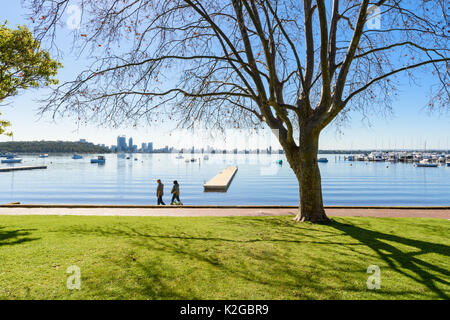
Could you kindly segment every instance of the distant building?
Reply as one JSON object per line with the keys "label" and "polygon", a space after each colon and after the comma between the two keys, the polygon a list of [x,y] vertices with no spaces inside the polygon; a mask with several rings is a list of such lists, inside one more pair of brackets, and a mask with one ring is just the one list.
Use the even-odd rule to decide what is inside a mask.
{"label": "distant building", "polygon": [[79,142],[82,143],[87,143],[86,139],[80,139]]}
{"label": "distant building", "polygon": [[117,137],[117,152],[123,152],[127,151],[126,137],[123,135]]}
{"label": "distant building", "polygon": [[153,150],[153,144],[154,143],[150,142],[149,141],[148,146],[147,148],[149,152],[152,152]]}
{"label": "distant building", "polygon": [[145,152],[147,151],[147,144],[146,143],[142,143],[142,151]]}
{"label": "distant building", "polygon": [[131,150],[133,150],[133,139],[131,136],[128,141],[129,141],[128,144],[128,148]]}

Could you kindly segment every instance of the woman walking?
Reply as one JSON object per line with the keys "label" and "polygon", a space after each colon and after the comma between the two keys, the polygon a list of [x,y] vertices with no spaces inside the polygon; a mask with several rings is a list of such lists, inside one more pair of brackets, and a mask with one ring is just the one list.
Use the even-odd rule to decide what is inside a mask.
{"label": "woman walking", "polygon": [[[176,204],[182,204],[179,197],[180,193],[179,185],[176,179],[174,182],[173,180],[173,187],[171,191],[172,195],[171,205]],[[176,200],[179,202],[177,203],[173,202]]]}

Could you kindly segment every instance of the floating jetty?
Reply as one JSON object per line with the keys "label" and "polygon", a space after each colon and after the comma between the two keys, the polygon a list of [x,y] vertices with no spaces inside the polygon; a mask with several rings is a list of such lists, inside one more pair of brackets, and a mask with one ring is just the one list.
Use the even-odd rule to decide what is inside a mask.
{"label": "floating jetty", "polygon": [[0,172],[18,171],[22,170],[26,170],[43,169],[47,169],[47,166],[25,166],[21,167],[14,167],[0,168]]}
{"label": "floating jetty", "polygon": [[233,167],[228,167],[222,171],[213,178],[207,182],[204,186],[204,191],[207,192],[226,192],[234,177],[239,167],[235,166],[231,166]]}

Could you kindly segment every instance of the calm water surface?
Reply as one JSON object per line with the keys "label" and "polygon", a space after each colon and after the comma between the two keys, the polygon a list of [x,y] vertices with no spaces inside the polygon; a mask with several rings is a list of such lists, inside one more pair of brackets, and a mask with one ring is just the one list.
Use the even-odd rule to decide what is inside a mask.
{"label": "calm water surface", "polygon": [[[285,159],[285,155],[247,154],[209,155],[209,160],[203,160],[202,154],[186,155],[184,159],[176,159],[177,154],[135,154],[126,159],[124,155],[107,154],[105,165],[90,164],[91,155],[84,155],[84,159],[72,160],[70,155],[51,156],[42,160],[36,155],[22,156],[23,160],[22,166],[48,164],[48,170],[0,172],[0,203],[17,202],[26,203],[133,204],[156,204],[156,179],[161,179],[165,185],[165,203],[170,202],[170,192],[173,180],[177,178],[181,187],[181,199],[184,204],[195,205],[215,204],[222,205],[243,204],[250,205],[297,205],[299,196],[296,178]],[[416,168],[412,164],[398,163],[349,162],[344,160],[343,155],[320,155],[328,157],[329,163],[320,163],[324,201],[326,205],[428,205],[433,206],[450,205],[450,167],[426,168]],[[203,184],[229,165],[237,165],[239,169],[227,193],[203,193]],[[200,159],[193,163],[184,160],[192,157]],[[284,162],[281,167],[274,162],[280,158]],[[6,164],[0,164],[0,168],[10,166]]]}

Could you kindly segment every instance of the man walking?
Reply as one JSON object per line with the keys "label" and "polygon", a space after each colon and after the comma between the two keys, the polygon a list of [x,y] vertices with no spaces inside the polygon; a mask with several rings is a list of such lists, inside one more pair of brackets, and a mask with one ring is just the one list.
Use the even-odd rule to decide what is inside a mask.
{"label": "man walking", "polygon": [[157,199],[157,204],[160,205],[160,204],[165,205],[165,204],[162,199],[163,193],[164,195],[163,189],[164,191],[164,185],[159,178],[157,181],[158,184],[157,189],[157,193],[156,193],[158,200]]}
{"label": "man walking", "polygon": [[[171,191],[172,195],[171,205],[177,204],[182,205],[182,204],[179,197],[180,193],[179,185],[176,179],[174,182],[173,180],[173,187]],[[178,200],[178,203],[175,203],[175,199]]]}

